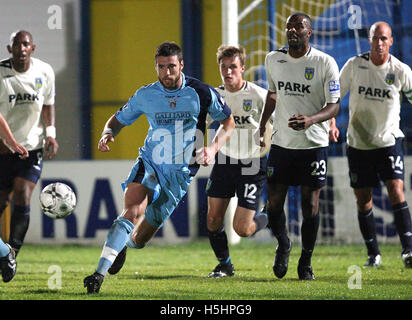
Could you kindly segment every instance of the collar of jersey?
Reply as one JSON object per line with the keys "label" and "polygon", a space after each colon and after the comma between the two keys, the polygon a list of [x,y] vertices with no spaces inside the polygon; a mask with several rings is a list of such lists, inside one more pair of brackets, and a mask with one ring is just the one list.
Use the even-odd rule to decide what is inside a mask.
{"label": "collar of jersey", "polygon": [[162,90],[168,93],[171,93],[176,92],[184,88],[186,84],[186,78],[183,72],[181,73],[182,79],[182,83],[181,87],[178,88],[174,90],[167,90],[160,82],[159,80],[158,83],[158,84],[161,89]]}

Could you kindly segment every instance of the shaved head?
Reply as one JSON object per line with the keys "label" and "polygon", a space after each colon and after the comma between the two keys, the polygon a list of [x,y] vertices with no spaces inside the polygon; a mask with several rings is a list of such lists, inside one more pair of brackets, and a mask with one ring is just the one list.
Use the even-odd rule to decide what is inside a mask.
{"label": "shaved head", "polygon": [[369,36],[369,40],[371,48],[370,53],[372,62],[376,65],[381,65],[387,61],[389,57],[390,53],[390,48],[393,43],[392,31],[391,27],[387,22],[380,21],[373,24],[370,29]]}
{"label": "shaved head", "polygon": [[389,31],[390,36],[392,37],[392,30],[391,26],[387,23],[383,21],[377,21],[379,22],[375,22],[370,28],[369,33],[369,39],[371,40],[374,35],[376,30],[379,29],[383,28],[386,29],[386,27]]}

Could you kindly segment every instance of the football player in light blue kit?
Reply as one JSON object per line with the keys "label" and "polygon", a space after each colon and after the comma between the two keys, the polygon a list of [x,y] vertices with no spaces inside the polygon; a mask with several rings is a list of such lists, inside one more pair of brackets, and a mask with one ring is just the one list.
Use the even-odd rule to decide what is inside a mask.
{"label": "football player in light blue kit", "polygon": [[[98,293],[107,272],[114,274],[118,272],[124,264],[127,247],[143,248],[172,213],[187,191],[188,187],[200,164],[206,166],[213,162],[216,153],[229,138],[235,126],[234,120],[230,110],[218,93],[211,87],[196,79],[183,75],[182,70],[184,65],[182,52],[179,46],[172,42],[165,42],[158,47],[155,56],[157,76],[159,81],[140,88],[121,109],[116,112],[107,122],[98,145],[99,150],[103,152],[109,151],[108,142],[112,142],[122,128],[135,122],[142,114],[146,115],[150,125],[144,146],[139,149],[139,155],[127,179],[122,185],[125,195],[123,212],[114,222],[109,232],[95,273],[85,278],[84,283],[88,293]],[[204,147],[203,142],[207,112],[215,120],[220,121],[221,125],[210,146]]]}

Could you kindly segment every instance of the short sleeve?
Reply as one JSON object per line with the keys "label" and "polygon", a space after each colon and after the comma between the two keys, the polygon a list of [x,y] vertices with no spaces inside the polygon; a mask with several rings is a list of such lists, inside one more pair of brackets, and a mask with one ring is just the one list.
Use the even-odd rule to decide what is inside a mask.
{"label": "short sleeve", "polygon": [[55,102],[55,75],[53,70],[51,66],[48,65],[46,74],[47,80],[47,86],[44,92],[44,99],[43,104],[46,105],[53,105]]}
{"label": "short sleeve", "polygon": [[118,121],[123,125],[128,126],[135,122],[143,113],[142,109],[143,103],[143,94],[139,88],[133,96],[129,98],[128,102],[116,112],[115,116]]}
{"label": "short sleeve", "polygon": [[273,79],[271,74],[270,71],[270,65],[269,67],[270,61],[270,54],[268,54],[265,59],[265,66],[267,81],[268,87],[268,91],[275,93],[277,92],[275,80]]}
{"label": "short sleeve", "polygon": [[340,72],[340,78],[341,94],[341,98],[345,97],[348,92],[349,92],[352,79],[352,63],[353,59],[350,59],[345,63]]}
{"label": "short sleeve", "polygon": [[216,90],[210,87],[209,90],[210,90],[211,98],[211,102],[208,108],[208,112],[213,120],[217,121],[221,121],[227,118],[231,115],[231,110],[220,95]]}
{"label": "short sleeve", "polygon": [[338,66],[336,62],[333,58],[328,56],[326,61],[325,70],[325,76],[324,91],[327,103],[335,103],[339,100],[340,96],[339,70]]}

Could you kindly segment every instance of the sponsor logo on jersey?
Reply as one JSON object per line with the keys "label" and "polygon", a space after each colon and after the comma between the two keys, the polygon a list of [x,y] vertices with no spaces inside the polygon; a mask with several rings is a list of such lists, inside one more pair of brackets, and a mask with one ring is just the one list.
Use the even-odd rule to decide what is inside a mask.
{"label": "sponsor logo on jersey", "polygon": [[252,100],[248,99],[244,99],[246,100],[243,100],[243,110],[246,112],[248,112],[252,110]]}
{"label": "sponsor logo on jersey", "polygon": [[313,68],[306,67],[305,70],[305,79],[308,80],[312,80],[314,76],[315,69]]}
{"label": "sponsor logo on jersey", "polygon": [[390,85],[394,84],[395,78],[395,74],[389,73],[386,75],[385,82],[389,85]]}
{"label": "sponsor logo on jersey", "polygon": [[235,123],[235,124],[240,125],[247,124],[245,123],[249,124],[251,123],[250,120],[250,116],[238,116],[234,115],[234,118],[233,116]]}
{"label": "sponsor logo on jersey", "polygon": [[155,117],[157,125],[168,125],[173,124],[177,121],[182,121],[186,122],[190,120],[191,116],[191,112],[157,112],[159,113],[155,113]]}
{"label": "sponsor logo on jersey", "polygon": [[278,63],[285,63],[288,61],[286,60],[280,59],[282,60],[277,60]]}
{"label": "sponsor logo on jersey", "polygon": [[31,94],[27,93],[21,94],[22,93],[18,93],[16,94],[10,94],[9,97],[9,103],[13,102],[14,101],[16,103],[25,103],[39,100],[39,98],[38,94]]}
{"label": "sponsor logo on jersey", "polygon": [[369,87],[359,86],[358,90],[358,94],[363,95],[365,95],[365,99],[382,100],[383,98],[387,98],[389,99],[391,98],[389,89],[385,89],[373,88]]}
{"label": "sponsor logo on jersey", "polygon": [[288,82],[278,81],[278,90],[284,89],[284,90],[288,91],[292,91],[300,93],[311,93],[310,90],[310,85],[303,84],[292,82],[294,83]]}
{"label": "sponsor logo on jersey", "polygon": [[42,78],[38,77],[39,78],[35,78],[35,86],[38,90],[39,89],[41,88],[43,83],[42,82]]}
{"label": "sponsor logo on jersey", "polygon": [[340,91],[340,87],[339,80],[331,80],[333,81],[329,81],[329,91],[331,94]]}

